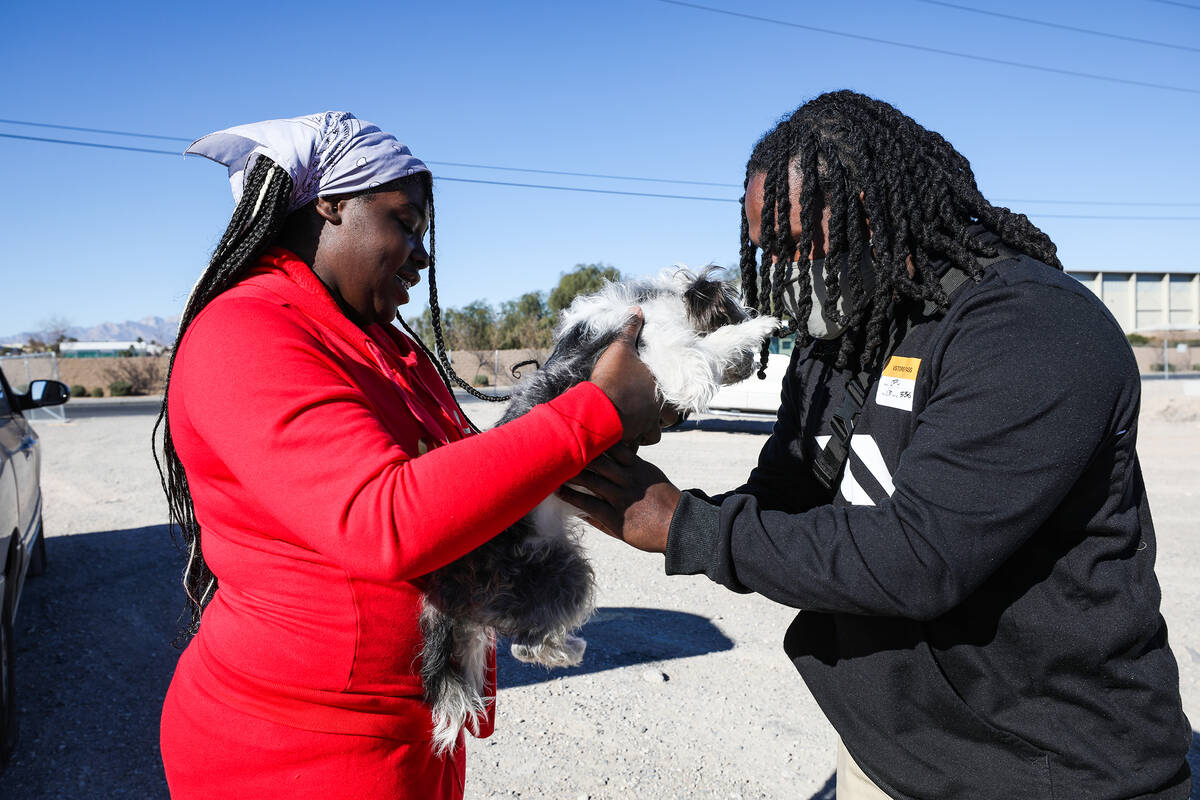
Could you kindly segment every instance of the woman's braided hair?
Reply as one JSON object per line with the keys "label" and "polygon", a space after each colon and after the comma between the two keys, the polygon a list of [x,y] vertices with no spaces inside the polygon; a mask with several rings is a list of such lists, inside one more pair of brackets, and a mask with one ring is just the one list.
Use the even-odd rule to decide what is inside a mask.
{"label": "woman's braided hair", "polygon": [[[856,357],[858,370],[871,369],[882,356],[890,300],[931,301],[945,308],[949,301],[940,286],[934,265],[944,259],[973,278],[979,271],[977,259],[997,256],[997,251],[967,229],[976,223],[996,234],[1008,246],[1061,270],[1054,243],[1023,215],[988,203],[977,187],[969,162],[939,134],[928,130],[887,103],[847,90],[823,94],[803,105],[761,138],[754,148],[746,168],[746,187],[754,175],[765,175],[759,261],[742,204],[740,265],[744,298],[762,313],[788,316],[783,301],[785,285],[795,277],[796,318],[788,318],[781,335],[796,332],[802,345],[810,342],[806,322],[810,311],[813,232],[819,230],[824,209],[829,209],[829,237],[825,250],[826,313],[835,314],[839,297],[846,295],[848,315],[841,318],[847,328],[837,356],[837,368],[845,368]],[[845,258],[851,264],[872,263],[875,280],[874,294],[868,298],[858,269],[848,269],[848,286],[840,285],[840,265]],[[789,225],[793,180],[799,182],[801,239],[794,242]],[[764,344],[759,375],[765,374],[767,348]],[[916,272],[911,278],[905,261],[910,255]]]}
{"label": "woman's braided hair", "polygon": [[[276,243],[288,220],[292,181],[288,173],[266,157],[259,157],[250,172],[240,200],[208,266],[197,282],[184,308],[168,367],[163,400],[154,429],[154,438],[162,428],[161,458],[156,445],[154,453],[162,487],[167,499],[173,537],[177,526],[188,556],[182,581],[188,598],[187,612],[190,618],[175,642],[180,645],[198,631],[202,612],[217,589],[217,579],[205,561],[201,547],[200,531],[185,471],[173,443],[168,413],[168,398],[171,376],[179,348],[191,324],[210,302],[237,283],[269,247]],[[424,181],[428,199],[430,241],[427,269],[432,277],[435,262],[432,181],[428,172],[420,172],[399,181]],[[391,182],[371,191],[389,190],[398,182]]]}
{"label": "woman's braided hair", "polygon": [[190,618],[176,642],[184,641],[198,630],[202,611],[215,593],[217,581],[204,559],[201,549],[200,532],[185,471],[174,446],[167,410],[170,381],[178,351],[191,323],[212,300],[232,286],[272,243],[278,235],[287,215],[292,186],[290,175],[266,157],[259,157],[247,179],[242,196],[208,266],[194,287],[184,309],[168,367],[162,405],[154,429],[155,440],[162,427],[161,461],[157,447],[154,452],[163,490],[167,498],[173,537],[178,528],[188,559],[183,578]]}

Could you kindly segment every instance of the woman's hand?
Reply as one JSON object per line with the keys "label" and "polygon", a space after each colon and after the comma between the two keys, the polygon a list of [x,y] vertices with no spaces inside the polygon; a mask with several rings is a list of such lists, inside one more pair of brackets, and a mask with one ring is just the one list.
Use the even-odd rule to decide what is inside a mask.
{"label": "woman's hand", "polygon": [[602,390],[614,405],[622,423],[624,443],[653,444],[661,438],[660,423],[662,403],[657,394],[656,384],[652,374],[638,356],[637,342],[644,320],[640,307],[632,309],[633,316],[615,340],[606,348],[597,361],[589,379]]}
{"label": "woman's hand", "polygon": [[559,497],[581,510],[586,521],[608,534],[644,551],[661,553],[665,551],[670,524],[681,493],[656,466],[637,457],[634,450],[625,444],[618,444],[590,464],[587,468],[558,491]]}

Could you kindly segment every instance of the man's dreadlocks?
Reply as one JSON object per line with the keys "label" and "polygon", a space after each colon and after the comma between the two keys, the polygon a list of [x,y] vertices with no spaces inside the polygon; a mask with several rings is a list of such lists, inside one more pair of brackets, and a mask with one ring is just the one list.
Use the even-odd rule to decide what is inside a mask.
{"label": "man's dreadlocks", "polygon": [[[837,314],[838,299],[845,294],[846,326],[837,359],[837,368],[845,368],[856,354],[859,370],[871,369],[881,357],[891,299],[931,301],[943,307],[949,302],[935,272],[935,262],[946,261],[973,277],[979,273],[977,259],[997,256],[996,249],[983,243],[970,226],[983,225],[1010,247],[1061,270],[1054,243],[1023,215],[989,203],[978,190],[969,162],[939,134],[928,130],[887,103],[847,90],[823,94],[798,108],[758,141],[746,167],[746,187],[754,175],[765,175],[761,238],[762,259],[757,263],[743,203],[741,223],[741,270],[744,299],[764,314],[785,315],[783,291],[796,268],[797,319],[787,319],[783,334],[797,332],[802,346],[810,341],[806,324],[811,308],[811,249],[826,206],[830,213],[824,280],[828,295],[826,313]],[[868,298],[857,269],[848,270],[848,286],[840,286],[840,263],[847,257],[850,264],[872,263],[875,277],[874,295]],[[801,225],[800,241],[793,241],[789,224],[793,181],[798,182]],[[916,272],[910,277],[905,260],[910,255]],[[764,374],[767,350],[764,345],[759,376]]]}

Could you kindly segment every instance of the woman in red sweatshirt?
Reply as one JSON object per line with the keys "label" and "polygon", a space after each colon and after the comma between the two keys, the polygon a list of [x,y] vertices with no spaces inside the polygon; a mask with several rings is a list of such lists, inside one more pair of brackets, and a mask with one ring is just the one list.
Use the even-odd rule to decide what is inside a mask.
{"label": "woman in red sweatshirt", "polygon": [[[659,418],[652,378],[636,356],[637,322],[605,353],[588,381],[503,427],[475,436],[425,351],[390,324],[433,257],[433,210],[429,169],[391,136],[343,111],[238,127],[203,138],[188,150],[228,166],[237,204],[230,225],[187,303],[171,365],[164,408],[163,475],[171,510],[190,552],[184,583],[194,607],[190,641],[177,666],[162,714],[161,749],[172,798],[305,798],[373,800],[461,798],[465,757],[461,745],[443,760],[431,755],[431,719],[419,678],[421,576],[467,553],[514,522],[611,445],[651,431]],[[492,710],[477,735],[491,733]]]}

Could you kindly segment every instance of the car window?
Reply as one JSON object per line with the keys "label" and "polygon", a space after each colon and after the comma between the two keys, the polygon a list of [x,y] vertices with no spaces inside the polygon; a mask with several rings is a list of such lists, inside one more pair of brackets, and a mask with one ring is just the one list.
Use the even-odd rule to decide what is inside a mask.
{"label": "car window", "polygon": [[790,334],[782,338],[776,337],[772,337],[769,342],[769,352],[772,354],[784,355],[790,357],[795,341],[795,334]]}

